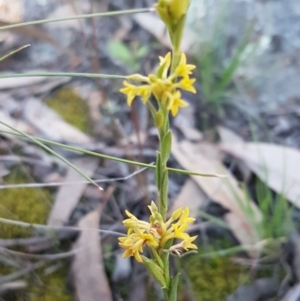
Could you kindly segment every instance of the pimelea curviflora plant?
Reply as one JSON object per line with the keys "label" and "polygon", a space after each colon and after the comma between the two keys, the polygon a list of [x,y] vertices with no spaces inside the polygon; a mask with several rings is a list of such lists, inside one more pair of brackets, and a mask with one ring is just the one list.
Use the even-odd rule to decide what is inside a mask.
{"label": "pimelea curviflora plant", "polygon": [[[126,210],[128,218],[122,222],[128,230],[127,236],[118,238],[120,246],[125,249],[123,257],[133,256],[139,262],[145,265],[149,272],[161,286],[164,291],[165,301],[176,301],[180,273],[171,278],[169,268],[169,257],[170,253],[180,256],[182,252],[198,248],[194,243],[196,236],[192,237],[185,232],[189,224],[193,222],[194,218],[189,217],[189,208],[180,208],[173,212],[170,218],[166,218],[168,206],[168,177],[167,162],[171,152],[172,134],[169,128],[169,113],[174,116],[178,114],[179,109],[188,105],[181,97],[181,89],[196,94],[194,86],[195,79],[189,77],[196,66],[187,64],[185,54],[181,52],[180,47],[187,11],[191,0],[159,0],[155,7],[158,14],[167,27],[172,43],[172,53],[167,53],[165,57],[160,57],[160,64],[156,73],[145,76],[138,74],[127,76],[124,86],[120,91],[127,96],[127,102],[129,106],[138,95],[144,104],[148,106],[157,127],[159,135],[159,148],[156,161],[156,180],[158,191],[158,207],[153,201],[149,207],[151,213],[148,222],[140,220]],[[150,258],[142,255],[144,248],[149,250]],[[156,101],[156,106],[149,101],[152,95]],[[174,244],[174,239],[180,239],[180,243]]]}

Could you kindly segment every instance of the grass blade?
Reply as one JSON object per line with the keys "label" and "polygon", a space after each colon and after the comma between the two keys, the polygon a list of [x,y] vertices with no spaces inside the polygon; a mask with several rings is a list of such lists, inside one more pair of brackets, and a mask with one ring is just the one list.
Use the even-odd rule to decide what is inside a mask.
{"label": "grass blade", "polygon": [[117,79],[126,79],[126,76],[116,75],[105,74],[89,73],[83,73],[63,72],[39,72],[37,73],[0,73],[0,78],[10,78],[31,77],[75,77],[96,78]]}
{"label": "grass blade", "polygon": [[[119,162],[132,165],[149,168],[152,169],[156,169],[156,165],[139,162],[120,158],[107,155],[87,150],[74,146],[72,146],[45,139],[41,138],[34,137],[27,134],[22,134],[21,132],[17,131],[12,128],[17,133],[13,133],[5,131],[0,131],[0,132],[8,134],[27,138],[29,140],[41,142],[43,145],[46,144],[52,145],[60,147],[71,150],[71,151],[78,152],[102,158]],[[188,175],[192,175],[206,177],[216,177],[223,178],[227,176],[217,174],[207,173],[202,173],[191,171],[173,168],[167,168],[169,172],[171,172]],[[11,127],[7,125],[0,121],[0,122],[6,126]]]}
{"label": "grass blade", "polygon": [[18,130],[11,126],[1,121],[0,120],[0,124],[1,124],[9,128],[20,135],[21,136],[25,137],[38,145],[53,155],[58,158],[66,164],[72,168],[85,178],[87,181],[95,186],[100,190],[102,190],[104,189],[100,186],[93,180],[85,174],[79,169],[69,161],[62,156],[57,153],[43,143],[37,139],[23,132]]}
{"label": "grass blade", "polygon": [[64,18],[59,18],[45,19],[27,22],[19,23],[14,24],[0,27],[0,31],[3,30],[7,30],[15,28],[27,26],[32,25],[42,24],[49,23],[64,21],[73,20],[84,19],[89,18],[108,17],[121,15],[130,14],[142,13],[149,12],[154,10],[154,8],[146,8],[142,9],[138,9],[124,10],[105,12],[100,13],[86,14],[74,16],[72,16]]}
{"label": "grass blade", "polygon": [[0,58],[0,62],[4,61],[4,60],[20,51],[32,45],[28,44],[26,45],[25,45],[17,49],[12,51],[6,55],[4,55],[4,56]]}

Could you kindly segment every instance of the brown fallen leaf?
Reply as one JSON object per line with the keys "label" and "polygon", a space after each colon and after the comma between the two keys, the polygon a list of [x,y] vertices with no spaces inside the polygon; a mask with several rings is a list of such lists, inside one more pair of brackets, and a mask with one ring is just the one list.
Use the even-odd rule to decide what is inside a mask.
{"label": "brown fallen leaf", "polygon": [[[254,246],[258,243],[258,237],[252,222],[250,224],[247,214],[242,208],[242,206],[249,206],[252,210],[255,222],[260,222],[262,217],[261,213],[254,203],[247,200],[245,194],[240,188],[237,181],[227,170],[214,154],[214,158],[209,155],[215,153],[212,145],[211,148],[211,152],[208,151],[208,145],[206,145],[206,152],[204,156],[203,152],[203,148],[200,143],[192,143],[185,140],[179,142],[174,134],[173,136],[172,153],[182,167],[188,170],[195,170],[206,173],[216,173],[226,175],[226,178],[211,178],[194,176],[190,176],[201,188],[208,197],[231,211],[225,215],[225,219],[234,234],[241,243],[243,245],[247,247]],[[256,256],[256,252],[249,251],[250,256]]]}
{"label": "brown fallen leaf", "polygon": [[10,89],[15,88],[23,87],[38,84],[43,82],[47,79],[44,77],[23,77],[25,78],[19,77],[21,78],[2,78],[0,82],[0,90]]}
{"label": "brown fallen leaf", "polygon": [[299,172],[300,160],[300,152],[297,150],[289,147],[268,143],[254,143],[232,144],[222,144],[221,149],[234,156],[246,162],[249,168],[263,181],[271,188],[278,193],[282,193],[290,201],[296,206],[300,208],[300,176]]}
{"label": "brown fallen leaf", "polygon": [[[52,208],[47,224],[51,226],[63,226],[69,219],[73,211],[76,207],[87,186],[87,183],[81,183],[83,184],[69,185],[61,186],[56,196],[55,202]],[[98,167],[99,158],[90,157],[84,157],[71,162],[76,166],[89,177],[93,176],[95,171]],[[72,168],[69,168],[67,174],[65,178],[65,182],[76,182],[82,180],[82,176]],[[102,193],[98,189],[99,194]]]}
{"label": "brown fallen leaf", "polygon": [[[244,143],[244,142],[243,138],[227,128],[220,126],[219,125],[217,129],[222,144],[233,144],[240,143],[240,144]],[[248,183],[252,174],[251,170],[249,168],[245,162],[240,160],[235,160],[238,162],[234,162],[238,165],[238,168],[242,176],[243,181],[244,183]]]}
{"label": "brown fallen leaf", "polygon": [[35,98],[31,98],[26,100],[26,104],[23,109],[23,115],[25,120],[31,125],[41,132],[48,139],[56,141],[60,141],[82,143],[88,143],[92,141],[90,137],[71,125],[64,121],[60,116],[47,106],[45,105],[39,100]]}
{"label": "brown fallen leaf", "polygon": [[[74,277],[77,297],[79,301],[94,301],[98,300],[105,301],[113,301],[111,292],[108,281],[106,276],[102,259],[102,254],[99,233],[96,231],[82,230],[79,238],[74,246],[74,250],[79,248],[83,249],[75,254],[72,266],[72,270]],[[102,210],[100,209],[91,212],[82,218],[78,224],[79,228],[86,229],[98,229]]]}
{"label": "brown fallen leaf", "polygon": [[220,136],[220,141],[221,139],[222,143],[242,143],[244,142],[243,138],[238,135],[229,129],[225,127],[221,126],[218,126],[217,128],[219,136]]}
{"label": "brown fallen leaf", "polygon": [[[171,48],[171,44],[169,36],[165,25],[155,14],[150,13],[147,13],[143,14],[134,14],[133,17],[136,22],[141,26],[148,31],[154,36],[156,37],[161,44],[169,48]],[[190,36],[189,31],[186,27],[185,31],[181,45],[181,50],[187,53],[191,50],[191,47],[193,43],[194,42],[190,40]],[[155,26],[152,25],[155,24]]]}
{"label": "brown fallen leaf", "polygon": [[179,194],[173,203],[169,211],[169,215],[170,214],[180,207],[185,208],[187,205],[189,208],[191,217],[197,217],[199,208],[204,204],[207,197],[193,179],[188,179],[185,183],[181,190]]}
{"label": "brown fallen leaf", "polygon": [[[24,121],[15,119],[9,115],[5,112],[1,110],[0,111],[0,120],[5,123],[13,127],[18,130],[32,135],[35,134],[34,128],[25,122]],[[0,129],[1,131],[5,131],[15,133],[14,131],[5,126],[1,124],[0,125]]]}

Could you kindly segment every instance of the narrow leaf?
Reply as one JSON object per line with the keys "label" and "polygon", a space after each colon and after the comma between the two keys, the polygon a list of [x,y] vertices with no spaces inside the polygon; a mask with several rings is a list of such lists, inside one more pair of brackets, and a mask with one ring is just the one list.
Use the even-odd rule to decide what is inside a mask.
{"label": "narrow leaf", "polygon": [[166,135],[163,137],[162,142],[161,148],[162,164],[164,164],[165,165],[169,157],[171,152],[172,140],[172,135],[171,131],[168,131]]}
{"label": "narrow leaf", "polygon": [[170,290],[169,301],[177,301],[177,297],[178,287],[180,277],[180,273],[177,273],[177,274],[173,280],[172,278],[171,286]]}
{"label": "narrow leaf", "polygon": [[163,270],[155,263],[151,260],[146,257],[142,256],[143,260],[143,264],[144,263],[146,267],[149,272],[153,277],[162,287],[166,287],[166,283],[165,279],[163,275]]}

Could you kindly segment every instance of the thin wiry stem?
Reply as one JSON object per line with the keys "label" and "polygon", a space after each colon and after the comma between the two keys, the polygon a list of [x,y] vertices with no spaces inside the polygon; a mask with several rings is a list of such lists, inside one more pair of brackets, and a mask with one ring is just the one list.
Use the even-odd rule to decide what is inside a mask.
{"label": "thin wiry stem", "polygon": [[[142,167],[146,167],[152,169],[156,169],[156,165],[153,165],[145,163],[129,160],[111,156],[87,150],[77,147],[64,144],[49,140],[32,136],[26,134],[26,136],[23,135],[18,133],[14,133],[6,131],[0,131],[0,132],[11,135],[23,137],[27,138],[27,136],[28,136],[35,139],[36,140],[49,145],[52,145],[60,147],[71,150],[71,151],[78,152],[86,154],[93,156],[102,158],[114,161],[123,163]],[[167,170],[170,172],[182,174],[187,175],[192,175],[196,176],[209,177],[226,178],[226,175],[222,175],[215,173],[201,173],[192,171],[173,168],[167,167]]]}
{"label": "thin wiry stem", "polygon": [[[75,181],[71,182],[62,182],[42,183],[30,183],[16,184],[0,185],[0,190],[8,189],[25,188],[31,188],[52,187],[63,186],[70,185],[87,184],[90,182],[88,181]],[[146,167],[141,169],[140,169],[124,177],[120,177],[111,179],[102,179],[94,180],[95,183],[106,183],[120,181],[125,181],[146,170],[148,168]]]}
{"label": "thin wiry stem", "polygon": [[116,79],[126,79],[126,76],[117,75],[105,74],[85,73],[62,72],[39,72],[37,73],[2,73],[0,74],[0,78],[8,78],[37,77],[76,77],[95,78]]}
{"label": "thin wiry stem", "polygon": [[109,230],[98,229],[92,228],[81,228],[69,226],[51,226],[40,224],[35,224],[19,221],[2,218],[0,218],[0,223],[3,223],[22,227],[27,228],[31,228],[45,230],[63,230],[74,231],[78,232],[79,231],[95,231],[112,235],[121,236],[127,236],[123,233]]}
{"label": "thin wiry stem", "polygon": [[0,62],[4,61],[4,60],[20,51],[32,45],[28,44],[26,45],[25,45],[17,49],[12,51],[6,55],[4,55],[4,56],[0,58]]}
{"label": "thin wiry stem", "polygon": [[69,161],[62,156],[57,153],[47,146],[33,137],[23,132],[18,130],[4,122],[0,121],[0,123],[9,128],[15,132],[27,138],[35,143],[50,153],[58,158],[63,162],[72,168],[85,178],[88,181],[95,186],[100,190],[103,190],[103,188],[101,187],[96,183],[88,176],[85,174],[79,169]]}
{"label": "thin wiry stem", "polygon": [[124,10],[116,11],[106,12],[90,14],[86,14],[74,16],[72,16],[64,18],[59,18],[45,19],[33,21],[14,24],[9,25],[0,27],[0,31],[3,30],[7,30],[15,28],[27,26],[32,25],[42,24],[56,22],[72,20],[84,19],[88,18],[107,17],[122,15],[128,14],[132,14],[150,12],[154,10],[154,8],[141,8],[139,9]]}

